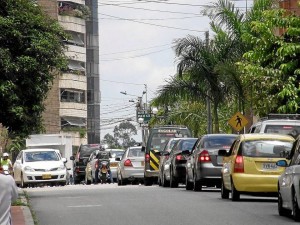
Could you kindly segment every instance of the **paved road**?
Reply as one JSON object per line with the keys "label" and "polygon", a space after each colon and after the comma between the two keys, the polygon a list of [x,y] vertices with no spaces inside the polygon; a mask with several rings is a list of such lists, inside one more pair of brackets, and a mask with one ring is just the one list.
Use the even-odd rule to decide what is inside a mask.
{"label": "paved road", "polygon": [[255,224],[264,225],[269,225],[296,224],[291,218],[279,216],[277,210],[277,198],[258,198],[242,195],[240,203],[221,199],[219,189],[207,189],[201,192],[186,191],[184,187],[172,189],[155,186],[147,187],[140,185],[131,185],[120,187],[114,184],[98,185],[79,185],[60,187],[28,188],[26,190],[29,196],[32,206],[40,225],[116,225],[199,225],[251,225]]}

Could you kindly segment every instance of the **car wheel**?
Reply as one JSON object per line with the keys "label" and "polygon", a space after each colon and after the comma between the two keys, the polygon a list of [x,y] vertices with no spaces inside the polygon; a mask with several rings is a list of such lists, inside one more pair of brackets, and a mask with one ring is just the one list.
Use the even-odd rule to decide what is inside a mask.
{"label": "car wheel", "polygon": [[27,185],[24,181],[23,174],[21,174],[21,188],[26,188],[27,186]]}
{"label": "car wheel", "polygon": [[162,175],[162,186],[165,187],[169,187],[170,186],[169,181],[166,180],[164,173]]}
{"label": "car wheel", "polygon": [[148,178],[144,177],[144,186],[152,186],[153,182],[152,182],[151,178]]}
{"label": "car wheel", "polygon": [[117,182],[118,186],[121,186],[122,185],[120,175],[118,173],[117,178]]}
{"label": "car wheel", "polygon": [[232,201],[236,201],[240,200],[240,194],[236,189],[233,183],[233,181],[231,181],[231,197]]}
{"label": "car wheel", "polygon": [[222,181],[221,188],[221,198],[224,199],[229,199],[229,192],[230,194],[229,190],[226,189],[223,182]]}
{"label": "car wheel", "polygon": [[283,208],[283,202],[282,197],[280,192],[278,190],[278,212],[280,216],[289,216],[291,214],[290,210]]}
{"label": "car wheel", "polygon": [[173,188],[177,188],[178,187],[178,183],[173,175],[172,171],[171,173],[170,171],[170,187]]}
{"label": "car wheel", "polygon": [[295,190],[293,192],[292,207],[292,214],[295,221],[300,221],[300,210],[298,204],[297,196]]}
{"label": "car wheel", "polygon": [[186,174],[186,180],[185,184],[186,186],[186,190],[193,190],[193,183],[188,180],[188,176]]}
{"label": "car wheel", "polygon": [[202,184],[200,180],[197,180],[196,175],[194,175],[193,183],[194,189],[194,191],[202,191]]}

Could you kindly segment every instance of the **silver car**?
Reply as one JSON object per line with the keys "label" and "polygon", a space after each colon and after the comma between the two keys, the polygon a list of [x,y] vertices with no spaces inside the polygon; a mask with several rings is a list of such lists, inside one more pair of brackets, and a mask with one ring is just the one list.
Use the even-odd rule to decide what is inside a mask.
{"label": "silver car", "polygon": [[285,171],[279,176],[278,183],[278,209],[279,215],[283,216],[287,216],[292,215],[295,221],[300,221],[300,192],[299,188],[300,182],[300,137],[299,135],[294,143],[290,155],[287,159],[292,160],[288,164],[286,160],[281,160],[277,162],[277,166],[286,167]]}
{"label": "silver car", "polygon": [[194,189],[194,191],[202,191],[202,186],[215,187],[213,186],[221,187],[221,171],[223,163],[223,157],[218,155],[218,149],[224,149],[229,150],[232,144],[238,135],[235,134],[206,134],[199,138],[194,146],[190,156],[188,158],[186,165],[186,190],[190,190]]}
{"label": "silver car", "polygon": [[172,148],[176,142],[180,140],[182,138],[171,138],[168,142],[167,144],[160,154],[159,166],[159,170],[158,181],[159,186],[162,186],[164,184],[165,186],[169,186],[170,185],[166,182],[167,183],[163,183],[163,175],[164,167],[165,163],[169,157],[169,153],[170,153]]}
{"label": "silver car", "polygon": [[129,147],[125,152],[122,158],[116,158],[116,160],[120,160],[120,161],[117,168],[117,177],[118,185],[125,185],[129,183],[130,181],[133,185],[134,184],[142,183],[144,179],[144,162],[145,152],[141,151],[142,147],[140,146],[136,146],[138,147]]}

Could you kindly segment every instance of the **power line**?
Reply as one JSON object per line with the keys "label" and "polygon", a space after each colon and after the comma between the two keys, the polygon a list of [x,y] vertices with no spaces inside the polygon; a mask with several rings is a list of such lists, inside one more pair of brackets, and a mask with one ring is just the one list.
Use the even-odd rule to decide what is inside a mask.
{"label": "power line", "polygon": [[[136,18],[133,20],[142,21],[156,21],[171,20],[177,20],[188,19],[200,17],[205,17],[204,15],[200,15],[198,16],[192,16],[182,17],[178,17],[162,18],[152,18],[144,19]],[[112,18],[102,17],[98,19],[111,20],[122,20],[124,19]]]}
{"label": "power line", "polygon": [[126,84],[133,85],[144,85],[146,84],[136,83],[125,82],[117,81],[103,79],[99,79],[102,81],[116,83]]}
{"label": "power line", "polygon": [[159,47],[170,46],[170,44],[163,44],[165,45],[160,45],[152,46],[144,48],[129,50],[117,52],[109,53],[100,54],[100,56],[111,55],[125,53],[134,52],[144,50],[155,48]]}
{"label": "power line", "polygon": [[127,8],[141,10],[150,11],[157,12],[170,13],[175,14],[192,15],[201,16],[201,14],[199,13],[194,13],[178,12],[174,11],[158,10],[150,9],[138,7],[133,7],[121,5],[111,4],[106,4],[100,3],[99,6],[114,6],[118,7]]}
{"label": "power line", "polygon": [[107,14],[101,13],[98,14],[103,15],[104,15],[109,17],[122,19],[125,20],[138,23],[145,24],[153,26],[161,27],[166,28],[180,30],[188,31],[197,32],[208,32],[206,31],[197,30],[189,29],[181,28],[169,26],[162,25],[149,23],[140,21],[132,20],[134,19],[129,19],[113,16]]}

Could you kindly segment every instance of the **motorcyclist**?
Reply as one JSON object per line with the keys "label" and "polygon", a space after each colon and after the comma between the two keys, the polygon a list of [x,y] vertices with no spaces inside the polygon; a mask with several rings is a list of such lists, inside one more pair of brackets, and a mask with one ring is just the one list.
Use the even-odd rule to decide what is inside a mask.
{"label": "motorcyclist", "polygon": [[13,168],[11,160],[9,159],[9,155],[8,153],[4,153],[2,158],[1,159],[1,165],[3,166],[7,166],[9,170],[9,173],[12,174],[13,170]]}
{"label": "motorcyclist", "polygon": [[97,184],[99,181],[98,176],[100,172],[101,174],[101,167],[100,169],[101,161],[106,161],[108,162],[107,167],[108,168],[106,168],[109,175],[111,176],[110,165],[110,159],[111,155],[110,152],[105,151],[102,147],[98,153],[96,157],[98,159],[98,163],[99,167],[96,171],[95,176],[95,183]]}

